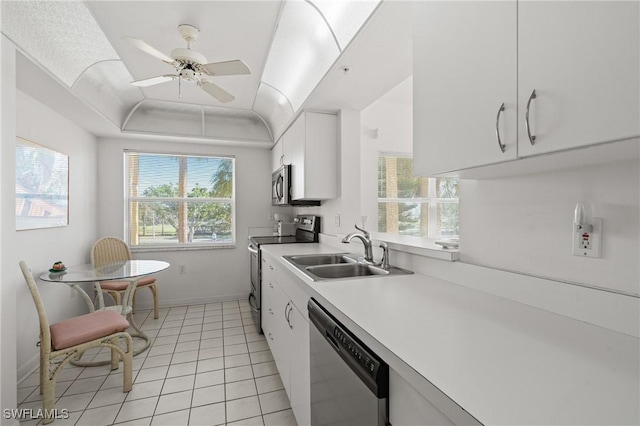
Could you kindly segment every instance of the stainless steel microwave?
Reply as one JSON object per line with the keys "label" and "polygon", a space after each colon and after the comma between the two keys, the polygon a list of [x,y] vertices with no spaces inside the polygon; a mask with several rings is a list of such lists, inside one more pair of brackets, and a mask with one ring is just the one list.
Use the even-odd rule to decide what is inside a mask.
{"label": "stainless steel microwave", "polygon": [[272,182],[271,187],[272,197],[272,205],[288,205],[290,202],[290,187],[291,169],[291,165],[284,165],[276,171],[272,173]]}
{"label": "stainless steel microwave", "polygon": [[272,173],[271,193],[272,203],[273,206],[293,205],[304,206],[317,206],[321,205],[320,200],[291,200],[291,179],[292,173],[291,171],[292,165],[284,165],[276,171]]}

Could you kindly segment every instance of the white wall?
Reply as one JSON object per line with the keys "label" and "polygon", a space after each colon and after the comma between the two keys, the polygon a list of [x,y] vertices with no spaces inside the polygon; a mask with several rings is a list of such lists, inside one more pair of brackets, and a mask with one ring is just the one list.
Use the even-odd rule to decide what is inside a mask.
{"label": "white wall", "polygon": [[[619,163],[524,176],[487,180],[461,181],[460,215],[461,261],[599,287],[640,295],[639,248],[640,217],[638,188],[640,175],[638,160]],[[572,256],[572,227],[575,204],[580,201],[590,202],[594,216],[604,218],[602,259]]]}
{"label": "white wall", "polygon": [[[377,220],[378,210],[377,193],[378,171],[377,166],[378,154],[382,152],[404,154],[411,155],[413,150],[412,143],[413,116],[411,105],[382,99],[375,102],[361,112],[362,129],[361,154],[361,170],[362,206],[363,214],[369,216],[367,230],[377,232]],[[404,81],[403,85],[411,82]]]}
{"label": "white wall", "polygon": [[[0,211],[0,234],[2,238],[0,242],[0,276],[4,277],[5,273],[10,270],[4,258],[4,254],[10,250],[9,242],[5,237],[6,223],[14,216],[7,211],[7,207],[15,204],[8,202],[4,195],[15,189],[15,182],[10,179],[14,169],[11,159],[15,157],[15,147],[14,143],[16,114],[15,107],[16,85],[16,51],[12,43],[4,36],[0,35],[0,50],[1,54],[0,73],[0,117],[1,121],[0,132],[0,192],[2,199],[2,207]],[[0,347],[0,408],[11,408],[16,407],[16,354],[14,342],[16,341],[16,329],[14,325],[16,312],[15,295],[15,285],[4,285],[0,285],[0,339],[3,343]]]}
{"label": "white wall", "polygon": [[[125,149],[154,152],[212,155],[234,155],[236,159],[236,247],[228,249],[214,249],[179,251],[151,251],[134,253],[135,258],[164,260],[172,264],[169,269],[157,275],[160,305],[165,306],[204,303],[211,301],[248,297],[250,291],[249,256],[247,249],[248,227],[271,227],[273,223],[269,222],[271,161],[270,151],[259,148],[241,148],[137,139],[100,139],[98,146],[98,191],[100,195],[98,202],[99,211],[98,228],[99,237],[110,236],[124,238],[124,226],[125,222],[123,153]],[[136,303],[143,307],[153,306],[150,292],[145,291],[138,294]],[[185,265],[185,274],[179,274],[179,265]]]}
{"label": "white wall", "polygon": [[[37,365],[39,351],[35,344],[39,339],[39,325],[34,304],[18,266],[20,260],[26,260],[36,277],[47,270],[54,261],[61,260],[68,265],[83,264],[89,262],[89,250],[97,235],[96,196],[97,179],[96,166],[96,140],[94,136],[49,108],[17,90],[16,105],[16,135],[69,155],[69,225],[65,227],[31,230],[15,231],[15,215],[5,213],[2,224],[2,243],[11,250],[3,250],[3,286],[14,286],[16,311],[12,318],[9,312],[2,311],[3,323],[8,320],[16,330],[14,344],[8,338],[3,341],[3,347],[14,346],[17,354],[17,377],[21,378]],[[86,313],[89,309],[77,294],[72,299],[70,290],[66,285],[39,282],[39,288],[50,323]],[[12,183],[2,187],[2,199],[5,206],[15,206],[15,164],[6,161],[3,170],[3,181]],[[3,141],[3,152],[10,158],[15,158],[15,138]]]}

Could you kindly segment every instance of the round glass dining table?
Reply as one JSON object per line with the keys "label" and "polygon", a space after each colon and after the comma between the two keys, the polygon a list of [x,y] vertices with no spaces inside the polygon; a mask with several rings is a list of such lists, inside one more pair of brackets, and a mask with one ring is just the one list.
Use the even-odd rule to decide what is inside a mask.
{"label": "round glass dining table", "polygon": [[[115,310],[127,318],[134,331],[130,333],[132,337],[144,340],[143,346],[135,349],[133,355],[143,352],[150,346],[150,339],[136,324],[133,317],[133,301],[134,291],[137,283],[142,277],[163,271],[170,266],[169,262],[154,260],[129,260],[125,261],[95,265],[89,264],[67,267],[64,271],[43,273],[39,278],[43,281],[64,283],[78,291],[88,305],[90,312],[103,309]],[[110,306],[105,306],[103,295],[100,285],[101,281],[128,281],[129,285],[122,298],[122,305]],[[85,283],[93,283],[96,291],[97,305],[81,285]],[[78,361],[73,364],[85,366],[104,365],[110,363],[109,360],[87,363]]]}

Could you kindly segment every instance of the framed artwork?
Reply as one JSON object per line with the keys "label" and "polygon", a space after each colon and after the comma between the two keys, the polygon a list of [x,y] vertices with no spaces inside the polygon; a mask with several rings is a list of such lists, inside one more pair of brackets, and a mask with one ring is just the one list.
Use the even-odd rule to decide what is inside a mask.
{"label": "framed artwork", "polygon": [[69,156],[20,137],[16,138],[16,203],[15,207],[16,221],[16,230],[20,230],[68,226],[69,182]]}

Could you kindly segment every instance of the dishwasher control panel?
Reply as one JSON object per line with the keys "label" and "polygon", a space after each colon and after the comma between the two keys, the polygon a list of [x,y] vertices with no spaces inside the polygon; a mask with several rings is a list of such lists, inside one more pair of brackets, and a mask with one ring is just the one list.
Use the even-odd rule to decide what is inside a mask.
{"label": "dishwasher control panel", "polygon": [[367,351],[363,349],[347,335],[337,326],[336,326],[333,333],[343,350],[347,351],[355,361],[357,361],[360,365],[371,377],[375,378],[380,363],[372,357],[371,357]]}

